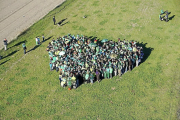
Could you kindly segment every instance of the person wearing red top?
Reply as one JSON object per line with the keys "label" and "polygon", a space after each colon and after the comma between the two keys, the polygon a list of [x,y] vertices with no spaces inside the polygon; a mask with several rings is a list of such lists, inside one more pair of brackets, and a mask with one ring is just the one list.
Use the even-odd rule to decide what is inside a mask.
{"label": "person wearing red top", "polygon": [[3,42],[4,42],[4,49],[7,50],[7,39],[5,38]]}
{"label": "person wearing red top", "polygon": [[94,39],[94,43],[97,43],[97,39]]}

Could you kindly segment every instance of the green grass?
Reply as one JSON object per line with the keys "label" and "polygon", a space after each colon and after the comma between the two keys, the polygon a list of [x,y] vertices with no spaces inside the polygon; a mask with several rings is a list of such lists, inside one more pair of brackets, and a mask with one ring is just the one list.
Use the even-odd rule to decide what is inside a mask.
{"label": "green grass", "polygon": [[[7,51],[1,50],[0,53],[4,58],[0,62],[0,119],[51,119],[55,120],[62,119],[117,119],[128,120],[135,119],[148,120],[155,119],[170,120],[177,119],[177,112],[179,109],[179,96],[180,64],[179,37],[180,25],[179,21],[180,15],[178,14],[180,11],[179,7],[180,3],[178,0],[169,1],[167,0],[153,0],[149,1],[145,0],[137,0],[133,1],[129,0],[124,1],[122,0],[83,0],[68,0],[52,11],[46,16],[20,35],[18,38],[10,43]],[[60,36],[69,34],[67,33],[98,37],[99,40],[105,38],[117,41],[118,38],[130,40],[135,40],[143,44],[146,60],[140,66],[125,74],[121,78],[115,77],[112,79],[105,79],[100,83],[95,83],[91,86],[90,84],[83,84],[78,89],[69,91],[59,86],[58,73],[49,70],[49,61],[46,47],[51,40]],[[23,56],[22,44],[26,39],[27,51],[35,47],[35,36],[41,36],[43,33],[46,38],[52,37],[40,46]],[[176,16],[167,23],[159,20],[158,16],[161,9],[167,10],[171,12],[170,17],[174,15]],[[62,24],[67,23],[62,26],[54,26],[51,17],[55,15],[57,21],[67,18]],[[87,14],[87,19],[82,17]]]}

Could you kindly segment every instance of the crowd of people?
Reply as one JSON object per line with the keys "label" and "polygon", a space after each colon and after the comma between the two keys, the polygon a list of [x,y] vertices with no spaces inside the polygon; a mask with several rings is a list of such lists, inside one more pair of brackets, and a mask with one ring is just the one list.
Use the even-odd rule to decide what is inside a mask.
{"label": "crowd of people", "polygon": [[93,39],[83,36],[77,35],[77,36],[69,34],[66,36],[60,37],[55,40],[53,39],[49,44],[47,48],[47,50],[49,54],[50,61],[49,66],[50,64],[50,70],[55,70],[60,73],[59,74],[59,78],[61,86],[69,86],[69,88],[75,88],[79,86],[79,82],[85,83],[89,83],[93,84],[94,80],[95,81],[101,82],[99,81],[105,78],[111,78],[118,75],[120,76],[128,71],[131,71],[135,66],[137,67],[140,63],[143,58],[144,53],[143,52],[143,48],[139,46],[137,46],[136,41],[121,40],[119,37],[117,42],[111,40],[109,41],[108,39],[104,39],[100,41],[96,39],[91,40]]}

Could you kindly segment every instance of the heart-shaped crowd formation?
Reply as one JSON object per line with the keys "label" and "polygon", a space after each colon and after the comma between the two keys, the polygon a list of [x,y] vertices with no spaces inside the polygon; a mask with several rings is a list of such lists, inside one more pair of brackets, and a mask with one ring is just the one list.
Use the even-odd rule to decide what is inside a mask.
{"label": "heart-shaped crowd formation", "polygon": [[74,88],[78,87],[80,82],[85,83],[89,83],[89,81],[92,85],[95,80],[99,82],[104,78],[111,78],[118,75],[120,76],[125,73],[129,70],[130,72],[136,65],[137,67],[143,58],[144,53],[143,52],[143,48],[139,46],[136,45],[136,41],[120,40],[120,38],[118,38],[118,42],[112,41],[113,40],[108,41],[108,39],[99,40],[86,37],[78,35],[76,36],[69,34],[66,36],[61,37],[56,40],[53,39],[49,44],[47,48],[47,50],[49,54],[50,61],[49,66],[50,64],[50,70],[54,70],[54,69],[58,72],[59,70],[59,78],[61,86],[65,87],[66,85],[69,86],[69,89],[73,87]]}

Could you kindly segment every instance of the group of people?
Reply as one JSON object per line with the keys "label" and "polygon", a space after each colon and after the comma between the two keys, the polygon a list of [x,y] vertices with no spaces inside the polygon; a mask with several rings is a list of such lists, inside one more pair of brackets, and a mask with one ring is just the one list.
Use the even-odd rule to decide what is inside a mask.
{"label": "group of people", "polygon": [[47,47],[47,50],[49,54],[50,61],[49,66],[50,64],[50,70],[55,70],[60,73],[59,74],[59,78],[61,86],[69,86],[69,88],[74,87],[76,87],[75,88],[79,86],[79,82],[84,83],[89,83],[93,84],[95,80],[99,82],[103,79],[106,78],[111,78],[118,75],[120,76],[128,71],[131,71],[135,66],[137,67],[143,58],[144,53],[143,52],[143,48],[137,45],[136,41],[121,40],[119,37],[117,42],[110,40],[104,39],[101,41],[94,39],[88,38],[82,35],[83,36],[77,35],[77,36],[69,34],[66,36],[60,37],[55,40],[53,39],[49,44]]}
{"label": "group of people", "polygon": [[[41,41],[40,43],[40,39],[38,35],[35,39],[36,39],[36,45],[40,45]],[[42,42],[46,41],[45,40],[45,38],[43,34],[42,36]]]}
{"label": "group of people", "polygon": [[[169,15],[168,11],[165,11],[161,10],[161,12],[159,16],[159,18],[161,21],[165,20],[167,23],[169,19],[168,20],[168,15]],[[164,14],[165,14],[165,16],[161,16]],[[164,18],[164,17],[165,17],[166,18]]]}

